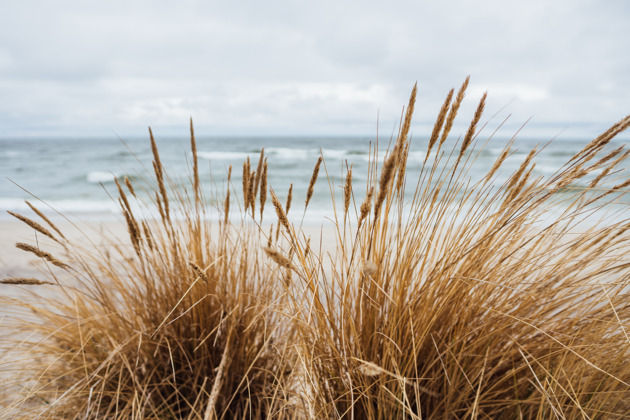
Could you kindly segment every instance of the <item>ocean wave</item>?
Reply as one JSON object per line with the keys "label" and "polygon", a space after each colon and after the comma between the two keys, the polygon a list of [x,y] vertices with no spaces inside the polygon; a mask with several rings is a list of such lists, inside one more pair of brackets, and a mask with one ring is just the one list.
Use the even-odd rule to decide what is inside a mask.
{"label": "ocean wave", "polygon": [[265,149],[266,154],[267,154],[272,158],[276,158],[285,160],[302,159],[306,159],[310,157],[316,158],[320,152],[316,148],[308,149],[302,149],[286,147],[270,147]]}
{"label": "ocean wave", "polygon": [[86,178],[89,183],[103,183],[114,182],[119,176],[111,172],[95,171],[87,173]]}
{"label": "ocean wave", "polygon": [[229,161],[242,160],[244,161],[249,156],[255,155],[255,153],[240,152],[220,151],[207,152],[203,151],[198,151],[198,157],[208,160],[224,160]]}
{"label": "ocean wave", "polygon": [[[60,200],[45,200],[43,204],[34,200],[29,200],[35,205],[45,214],[56,214],[58,210],[61,213],[81,213],[104,214],[108,213],[112,214],[120,212],[118,203],[111,200],[92,200],[70,199],[62,199]],[[23,198],[0,198],[0,209],[4,215],[6,211],[20,212],[29,211],[28,206]]]}

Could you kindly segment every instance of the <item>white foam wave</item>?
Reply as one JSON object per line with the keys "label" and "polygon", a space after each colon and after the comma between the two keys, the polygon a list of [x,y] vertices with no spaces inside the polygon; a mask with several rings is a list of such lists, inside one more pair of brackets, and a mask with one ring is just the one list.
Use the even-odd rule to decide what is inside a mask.
{"label": "white foam wave", "polygon": [[271,147],[265,149],[265,152],[271,157],[275,159],[291,160],[296,159],[305,159],[311,157],[317,158],[319,152],[315,149],[301,149],[285,147]]}
{"label": "white foam wave", "polygon": [[209,152],[199,151],[198,156],[203,159],[210,160],[224,160],[228,161],[245,160],[247,157],[252,155],[245,152],[216,151]]}
{"label": "white foam wave", "polygon": [[104,183],[113,182],[117,178],[116,174],[109,172],[96,171],[92,171],[87,174],[86,178],[89,183]]}
{"label": "white foam wave", "polygon": [[[46,214],[56,214],[56,210],[62,213],[67,213],[116,214],[120,212],[118,204],[110,200],[90,200],[68,199],[62,199],[60,200],[46,200],[44,204],[35,202],[34,204],[42,211]],[[7,211],[19,212],[28,211],[29,208],[22,198],[0,198],[0,209],[4,214]]]}

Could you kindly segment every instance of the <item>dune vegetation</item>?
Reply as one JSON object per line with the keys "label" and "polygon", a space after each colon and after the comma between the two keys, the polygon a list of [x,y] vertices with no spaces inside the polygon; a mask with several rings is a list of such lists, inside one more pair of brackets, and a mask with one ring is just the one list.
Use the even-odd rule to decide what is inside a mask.
{"label": "dune vegetation", "polygon": [[[366,184],[356,185],[350,165],[341,186],[332,181],[323,158],[317,159],[305,198],[274,190],[267,182],[268,164],[262,151],[258,162],[244,161],[241,180],[233,183],[231,167],[224,192],[200,184],[194,131],[191,124],[192,161],[188,180],[172,180],[164,170],[152,132],[153,180],[143,185],[117,181],[117,198],[129,232],[125,242],[92,237],[93,247],[74,244],[33,204],[34,216],[16,215],[43,239],[36,244],[17,243],[18,247],[47,261],[50,269],[39,278],[6,278],[1,282],[41,292],[42,299],[1,298],[14,316],[2,324],[3,334],[15,337],[10,344],[19,357],[2,362],[15,367],[0,389],[2,418],[169,419],[291,418],[354,419],[403,418],[417,419],[450,418],[627,418],[630,414],[630,267],[629,250],[630,211],[614,220],[600,219],[599,213],[622,203],[630,185],[627,171],[629,150],[611,147],[611,140],[630,125],[629,115],[588,144],[548,178],[533,173],[539,148],[532,150],[502,185],[495,182],[501,167],[519,145],[512,139],[481,179],[470,179],[469,170],[492,138],[480,130],[486,95],[482,97],[466,131],[455,141],[451,132],[468,84],[467,78],[460,89],[449,91],[431,132],[419,139],[426,148],[424,161],[408,161],[416,86],[384,157],[373,143]],[[321,236],[308,235],[298,218],[288,217],[293,201],[304,202],[306,211],[315,188],[330,188],[330,229]],[[278,218],[263,221],[264,206],[272,206]],[[419,177],[408,178],[407,167],[421,168]],[[223,204],[209,209],[209,195]]]}

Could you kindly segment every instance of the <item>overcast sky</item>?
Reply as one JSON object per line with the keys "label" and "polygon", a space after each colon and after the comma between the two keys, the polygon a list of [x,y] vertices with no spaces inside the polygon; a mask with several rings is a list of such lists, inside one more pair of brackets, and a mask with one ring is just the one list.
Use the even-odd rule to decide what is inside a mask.
{"label": "overcast sky", "polygon": [[415,81],[420,85],[414,133],[422,133],[430,127],[448,90],[461,84],[466,75],[471,74],[471,85],[461,116],[462,124],[470,120],[475,103],[486,89],[489,96],[486,118],[502,110],[490,124],[497,124],[510,113],[508,128],[513,131],[531,117],[525,132],[530,135],[593,136],[630,112],[630,0],[616,0],[348,1],[161,1],[110,0],[106,1],[3,1],[0,10],[0,137],[27,136],[143,136],[149,124],[160,134],[185,135],[189,116],[193,116],[199,135],[319,135],[324,134],[373,135],[378,119],[381,131],[392,131]]}

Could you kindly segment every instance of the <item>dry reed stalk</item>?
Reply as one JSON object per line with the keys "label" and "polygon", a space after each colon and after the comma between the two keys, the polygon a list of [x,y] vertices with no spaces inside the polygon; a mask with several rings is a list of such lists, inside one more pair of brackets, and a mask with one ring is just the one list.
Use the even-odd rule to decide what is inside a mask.
{"label": "dry reed stalk", "polygon": [[16,213],[9,211],[6,212],[29,226],[38,232],[42,234],[59,243],[61,243],[52,233],[38,223],[26,217]]}
{"label": "dry reed stalk", "polygon": [[287,218],[286,214],[273,189],[271,187],[270,190],[271,198],[280,224],[285,228],[287,232],[291,231],[289,222]]}
{"label": "dry reed stalk", "polygon": [[516,185],[518,184],[520,180],[522,175],[525,171],[531,162],[537,151],[536,147],[530,151],[530,152],[526,158],[521,164],[517,170],[512,176],[505,190],[511,193]]}
{"label": "dry reed stalk", "polygon": [[117,179],[115,179],[115,183],[118,189],[120,198],[120,204],[123,210],[123,214],[126,220],[131,241],[135,251],[140,258],[141,233],[140,229],[136,220],[133,214],[127,197]]}
{"label": "dry reed stalk", "polygon": [[291,207],[292,199],[292,197],[293,183],[291,183],[288,191],[286,203],[285,208],[285,213],[287,216]]}
{"label": "dry reed stalk", "polygon": [[406,143],[404,147],[404,151],[400,155],[398,166],[398,170],[396,190],[398,192],[400,192],[402,187],[404,183],[407,163],[409,152],[410,144]]}
{"label": "dry reed stalk", "polygon": [[226,196],[224,204],[224,225],[227,225],[229,220],[230,198],[230,185],[231,181],[232,165],[230,165],[228,170],[227,183],[227,187]]}
{"label": "dry reed stalk", "polygon": [[195,203],[200,203],[200,190],[199,177],[198,162],[197,149],[192,118],[190,118],[190,135],[191,149],[193,157],[193,188],[195,196]]}
{"label": "dry reed stalk", "polygon": [[58,233],[61,238],[66,239],[64,235],[62,233],[56,226],[56,225],[51,222],[41,211],[29,202],[29,201],[25,200],[25,203],[43,220],[56,232]]}
{"label": "dry reed stalk", "polygon": [[256,191],[254,187],[255,187],[256,172],[255,170],[251,172],[249,182],[249,186],[250,190],[248,196],[250,201],[249,206],[251,209],[253,218],[255,215],[255,211]]}
{"label": "dry reed stalk", "polygon": [[166,215],[164,211],[164,208],[162,204],[162,201],[158,192],[155,192],[155,200],[161,219],[161,220],[166,221]]}
{"label": "dry reed stalk", "polygon": [[19,242],[15,246],[19,249],[24,250],[22,251],[30,252],[41,258],[46,260],[56,266],[65,269],[71,268],[66,264],[54,257],[49,253],[42,251],[36,247],[23,243]]}
{"label": "dry reed stalk", "polygon": [[479,103],[473,118],[469,126],[468,130],[462,143],[460,154],[460,158],[465,152],[471,144],[476,131],[476,127],[483,113],[487,94],[485,91]]}
{"label": "dry reed stalk", "polygon": [[259,159],[257,168],[256,169],[256,175],[254,189],[254,195],[255,197],[258,193],[260,184],[262,177],[263,165],[266,159],[264,157],[264,148],[262,148]]}
{"label": "dry reed stalk", "polygon": [[312,197],[314,191],[314,187],[317,180],[320,169],[321,164],[323,160],[323,156],[319,156],[319,157],[313,171],[309,184],[307,191],[306,199],[305,204],[305,212]]}
{"label": "dry reed stalk", "polygon": [[454,89],[451,89],[448,94],[445,100],[439,113],[435,123],[433,129],[431,136],[429,140],[427,151],[425,157],[424,163],[426,164],[428,158],[431,151],[438,139],[444,123],[454,92]]}
{"label": "dry reed stalk", "polygon": [[351,165],[347,172],[344,188],[344,215],[347,215],[350,203],[352,188],[352,165]]}
{"label": "dry reed stalk", "polygon": [[267,247],[270,248],[272,247],[273,239],[273,222],[270,226],[269,237],[268,235],[267,242]]}
{"label": "dry reed stalk", "polygon": [[383,369],[372,363],[364,362],[357,368],[361,375],[363,375],[369,377],[370,377],[378,376],[386,372]]}
{"label": "dry reed stalk", "polygon": [[600,183],[602,179],[606,178],[610,173],[612,169],[612,167],[608,166],[610,167],[605,168],[602,172],[591,181],[588,186],[588,189],[592,189],[596,188],[599,183]]}
{"label": "dry reed stalk", "polygon": [[123,190],[117,179],[114,179],[116,185],[119,192],[119,195],[124,205],[121,205],[122,208],[131,213],[131,208],[126,195]]}
{"label": "dry reed stalk", "polygon": [[510,147],[506,147],[502,152],[500,156],[496,159],[491,169],[488,173],[484,178],[486,182],[490,180],[498,170],[507,158],[511,150],[511,148]]}
{"label": "dry reed stalk", "polygon": [[[288,191],[286,203],[285,208],[285,215],[288,215],[292,202],[292,197],[293,183],[291,183]],[[277,226],[275,238],[276,242],[278,241],[280,229],[281,224],[278,224]]]}
{"label": "dry reed stalk", "polygon": [[389,190],[390,182],[392,180],[396,166],[398,162],[398,151],[397,149],[399,145],[397,144],[395,148],[390,155],[386,160],[381,170],[381,176],[379,182],[379,190],[377,198],[375,203],[374,210],[374,218],[377,219],[379,215],[382,204],[386,197]]}
{"label": "dry reed stalk", "polygon": [[243,193],[244,211],[247,212],[249,206],[250,200],[249,193],[250,195],[249,179],[250,181],[250,164],[249,157],[246,158],[248,159],[244,162],[243,167],[242,179]]}
{"label": "dry reed stalk", "polygon": [[608,129],[603,133],[584,147],[581,151],[574,156],[571,160],[572,161],[582,160],[583,163],[589,160],[618,134],[630,127],[630,115],[627,115]]}
{"label": "dry reed stalk", "polygon": [[611,194],[613,194],[622,190],[630,186],[630,178],[612,187],[603,193],[594,198],[590,199],[585,205],[587,206]]}
{"label": "dry reed stalk", "polygon": [[153,250],[153,242],[152,235],[148,226],[146,222],[143,221],[142,224],[143,229],[146,243],[150,250]]}
{"label": "dry reed stalk", "polygon": [[289,269],[293,269],[293,266],[290,260],[275,249],[271,247],[262,248],[266,254],[277,264],[282,267]]}
{"label": "dry reed stalk", "polygon": [[123,215],[126,221],[130,238],[135,251],[139,258],[141,256],[141,233],[137,224],[137,223],[129,211],[123,209]]}
{"label": "dry reed stalk", "polygon": [[374,187],[370,187],[366,196],[363,202],[360,207],[360,214],[358,222],[358,223],[359,228],[368,215],[370,211],[372,203],[372,198],[374,190]]}
{"label": "dry reed stalk", "polygon": [[464,98],[466,90],[469,84],[470,76],[467,76],[465,80],[460,88],[454,101],[452,105],[446,121],[446,124],[440,140],[440,146],[444,143],[448,136],[451,130],[456,116],[462,102]]}
{"label": "dry reed stalk", "polygon": [[206,283],[209,283],[210,281],[207,275],[198,265],[191,261],[187,262],[197,277],[198,277]]}
{"label": "dry reed stalk", "polygon": [[131,182],[127,176],[125,176],[124,179],[124,181],[129,191],[133,196],[137,198],[136,194]]}
{"label": "dry reed stalk", "polygon": [[483,113],[485,105],[485,101],[487,96],[487,92],[485,92],[482,97],[479,103],[476,111],[470,124],[461,146],[455,165],[453,167],[452,172],[454,175],[458,167],[464,154],[471,144],[476,131],[476,127]]}
{"label": "dry reed stalk", "polygon": [[310,247],[311,238],[309,237],[306,242],[304,254],[305,259],[306,258],[308,258],[308,257],[311,252],[311,245]]}
{"label": "dry reed stalk", "polygon": [[225,375],[225,371],[230,357],[230,346],[232,333],[233,329],[230,329],[225,345],[221,360],[216,372],[212,388],[209,396],[208,401],[204,415],[204,420],[214,419],[216,417],[215,410],[215,406],[220,393],[221,388],[222,388]]}
{"label": "dry reed stalk", "polygon": [[16,278],[7,278],[0,280],[0,284],[15,285],[56,285],[56,283],[45,281],[40,280],[33,278],[14,277]]}
{"label": "dry reed stalk", "polygon": [[262,175],[260,179],[260,219],[262,223],[263,217],[263,213],[267,195],[267,186],[268,178],[267,180],[268,172],[268,166],[266,158],[262,170]]}
{"label": "dry reed stalk", "polygon": [[596,169],[600,167],[607,162],[616,157],[623,151],[625,147],[626,146],[622,145],[605,156],[599,160],[591,166],[591,169]]}
{"label": "dry reed stalk", "polygon": [[397,154],[396,165],[398,169],[398,180],[396,190],[399,192],[404,180],[404,174],[406,170],[406,165],[409,145],[408,142],[409,133],[414,110],[417,91],[417,83],[415,83],[410,96],[403,123],[396,144],[395,150]]}
{"label": "dry reed stalk", "polygon": [[161,163],[157,146],[151,128],[149,127],[150,138],[153,157],[154,157],[153,166],[156,177],[158,184],[159,191],[162,198],[162,203],[164,211],[163,214],[163,219],[170,223],[170,215],[169,202],[165,186],[164,179],[163,167]]}
{"label": "dry reed stalk", "polygon": [[409,133],[415,107],[415,103],[417,94],[417,82],[413,86],[410,96],[403,125],[401,132],[400,138],[400,143],[403,144],[406,142]]}

